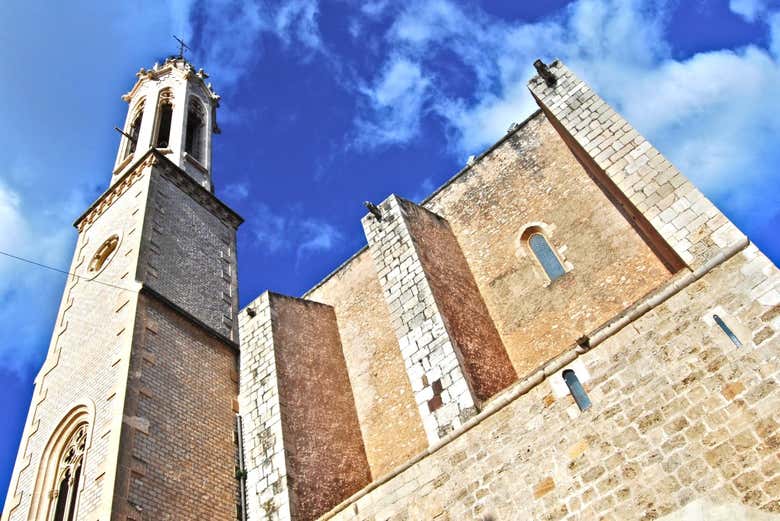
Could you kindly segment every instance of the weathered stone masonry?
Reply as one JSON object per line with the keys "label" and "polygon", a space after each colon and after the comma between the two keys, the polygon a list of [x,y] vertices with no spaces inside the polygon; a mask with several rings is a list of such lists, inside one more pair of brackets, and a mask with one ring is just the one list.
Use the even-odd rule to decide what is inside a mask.
{"label": "weathered stone masonry", "polygon": [[369,483],[371,479],[344,360],[333,308],[323,304],[265,292],[253,305],[254,318],[247,316],[242,351],[242,380],[240,401],[244,422],[244,449],[247,457],[249,513],[259,519],[266,515],[272,519],[315,519],[334,504]]}
{"label": "weathered stone masonry", "polygon": [[[586,387],[593,401],[592,409],[581,415],[570,396],[555,400],[548,381],[522,382],[509,390],[526,387],[528,391],[396,475],[340,507],[324,519],[499,519],[656,519],[673,512],[699,497],[718,504],[735,504],[770,512],[780,512],[780,429],[778,423],[780,363],[780,309],[776,294],[780,287],[779,271],[753,245],[579,358],[593,375]],[[744,325],[743,348],[738,348],[709,320],[716,302],[728,307],[734,327]],[[774,305],[761,304],[755,299],[758,291],[765,302],[774,301]]]}
{"label": "weathered stone masonry", "polygon": [[475,413],[482,402],[514,381],[516,375],[455,238],[443,219],[407,201],[392,196],[379,206],[383,212],[381,219],[371,216],[364,218],[364,225],[379,279],[382,284],[401,350],[429,440],[434,442],[459,426]]}
{"label": "weathered stone masonry", "polygon": [[[333,305],[340,330],[365,323],[351,302],[348,313],[339,298],[338,284],[354,285],[369,272],[351,268],[371,261],[380,285],[429,448],[389,473],[372,473],[373,482],[323,517],[343,519],[646,519],[720,510],[745,516],[748,509],[779,512],[777,445],[778,305],[778,270],[736,228],[652,147],[572,73],[557,62],[549,68],[558,79],[551,85],[536,77],[529,85],[542,109],[419,207],[393,195],[378,206],[381,215],[362,219],[369,245],[306,296]],[[529,226],[543,230],[568,267],[560,281],[547,285],[520,237]],[[594,405],[581,414],[560,376],[567,367],[578,372]],[[357,402],[366,381],[360,352],[345,351],[346,366]],[[393,437],[382,437],[362,407],[358,415],[372,454]],[[713,320],[715,313],[737,334],[744,347],[737,348]],[[385,412],[404,401],[382,402],[372,387],[373,402]],[[495,375],[497,384],[483,388],[485,375]]]}
{"label": "weathered stone masonry", "polygon": [[[247,521],[333,519],[483,519],[771,519],[780,513],[780,271],[645,139],[561,63],[536,64],[541,75],[528,84],[540,109],[418,206],[392,194],[362,221],[368,245],[300,299],[266,292],[238,314],[235,237],[241,218],[212,195],[209,131],[196,158],[182,147],[191,101],[211,108],[204,124],[212,132],[219,98],[185,59],[172,58],[148,71],[142,69],[129,95],[128,126],[143,112],[135,151],[121,143],[110,188],[75,222],[80,234],[65,291],[47,359],[39,373],[2,520],[48,519],[59,494],[55,476],[71,431],[86,424],[86,449],[74,512],[78,520],[243,519]],[[551,281],[529,243],[530,233],[542,233],[566,273]],[[584,412],[575,404],[561,375],[574,370],[593,404]],[[173,104],[170,147],[157,149],[159,104]]]}

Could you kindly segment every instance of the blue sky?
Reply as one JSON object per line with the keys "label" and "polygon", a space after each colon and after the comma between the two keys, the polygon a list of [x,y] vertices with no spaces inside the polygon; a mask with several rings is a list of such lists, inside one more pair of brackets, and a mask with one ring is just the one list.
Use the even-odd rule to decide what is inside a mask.
{"label": "blue sky", "polygon": [[[136,71],[175,51],[174,32],[192,43],[191,60],[208,72],[223,101],[219,116],[222,132],[214,141],[214,177],[217,194],[247,219],[238,236],[240,296],[243,305],[265,289],[299,296],[365,243],[359,221],[364,200],[380,201],[392,192],[419,200],[461,168],[470,154],[478,154],[536,108],[525,86],[535,58],[561,58],[646,135],[775,261],[780,261],[780,10],[779,0],[684,1],[604,0],[509,2],[292,0],[262,3],[225,1],[49,2],[3,1],[0,10],[0,249],[61,268],[68,267],[76,235],[71,223],[108,184],[119,138],[111,127],[122,124],[127,106],[119,97],[131,88]],[[61,275],[0,257],[0,403],[6,416],[0,427],[0,496],[4,497],[36,374],[46,351],[64,281]]]}

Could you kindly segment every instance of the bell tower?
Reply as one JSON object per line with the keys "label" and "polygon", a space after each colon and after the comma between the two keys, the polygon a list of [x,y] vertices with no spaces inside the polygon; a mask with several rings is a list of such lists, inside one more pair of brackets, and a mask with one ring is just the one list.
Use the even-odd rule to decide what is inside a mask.
{"label": "bell tower", "polygon": [[136,74],[138,80],[132,89],[121,98],[130,104],[114,168],[113,183],[125,172],[129,166],[150,148],[154,148],[183,170],[204,188],[212,191],[211,164],[211,136],[220,132],[215,118],[220,99],[207,81],[208,75],[201,68],[196,72],[191,64],[182,57],[169,57],[161,66],[158,62],[150,69],[141,68]]}
{"label": "bell tower", "polygon": [[38,374],[1,521],[81,521],[183,519],[236,519],[238,501],[236,470],[237,321],[236,230],[243,219],[214,196],[211,169],[211,136],[217,131],[216,114],[219,98],[205,81],[208,76],[181,57],[172,57],[148,70],[140,69],[134,88],[122,98],[130,104],[108,189],[73,223],[79,234],[47,356]]}

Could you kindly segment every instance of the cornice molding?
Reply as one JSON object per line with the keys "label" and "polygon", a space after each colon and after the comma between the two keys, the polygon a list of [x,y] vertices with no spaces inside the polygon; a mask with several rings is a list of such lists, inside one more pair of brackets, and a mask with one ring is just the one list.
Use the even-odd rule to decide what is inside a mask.
{"label": "cornice molding", "polygon": [[142,177],[146,168],[157,166],[161,175],[170,181],[186,194],[223,221],[235,229],[243,222],[243,218],[222,202],[208,190],[201,186],[185,172],[156,149],[151,148],[134,164],[89,207],[73,224],[80,232],[88,227],[101,215],[123,194]]}
{"label": "cornice molding", "polygon": [[147,152],[123,175],[102,194],[97,199],[81,216],[74,221],[73,225],[80,232],[90,225],[101,215],[123,194],[142,177],[144,169],[157,163],[158,155]]}
{"label": "cornice molding", "polygon": [[[179,188],[183,192],[188,195],[202,206],[231,226],[235,229],[243,222],[243,218],[222,202],[211,192],[196,182],[192,177],[166,157],[160,155],[160,161],[156,163],[159,172],[167,179]],[[158,153],[154,149],[153,153]]]}
{"label": "cornice molding", "polygon": [[184,80],[196,82],[207,96],[213,105],[218,107],[221,97],[215,92],[210,83],[204,81],[210,76],[201,69],[196,72],[190,63],[184,60],[184,69],[178,67],[179,59],[169,59],[161,66],[155,64],[154,68],[148,70],[142,67],[135,75],[138,79],[130,91],[123,95],[122,99],[129,103],[134,97],[145,80],[155,81],[163,79],[167,75],[178,73]]}

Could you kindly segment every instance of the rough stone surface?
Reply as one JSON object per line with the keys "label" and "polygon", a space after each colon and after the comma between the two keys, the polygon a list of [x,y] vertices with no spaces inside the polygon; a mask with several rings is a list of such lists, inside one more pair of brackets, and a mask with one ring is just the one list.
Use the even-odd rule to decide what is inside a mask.
{"label": "rough stone surface", "polygon": [[[342,509],[333,519],[654,519],[675,512],[696,498],[709,497],[717,504],[742,504],[766,513],[780,512],[780,497],[777,489],[780,406],[780,341],[776,338],[757,347],[746,335],[743,348],[736,348],[716,325],[703,321],[717,303],[727,308],[732,318],[754,332],[766,324],[759,317],[771,307],[756,304],[753,291],[763,285],[762,295],[780,288],[780,272],[752,246],[580,357],[593,376],[586,388],[594,404],[586,413],[579,413],[570,396],[548,403],[549,387],[545,381],[449,443]],[[736,400],[726,400],[722,388],[738,380],[746,389]]]}
{"label": "rough stone surface", "polygon": [[368,460],[373,476],[382,476],[426,448],[427,441],[391,322],[370,252],[364,250],[334,276],[308,293],[306,298],[331,305],[335,310],[346,364],[349,375]]}
{"label": "rough stone surface", "polygon": [[[252,458],[249,464],[248,489],[259,493],[250,495],[248,502],[257,504],[268,513],[288,503],[292,519],[312,520],[339,502],[369,483],[371,478],[341,346],[335,315],[332,307],[320,303],[273,294],[265,294],[261,316],[249,320],[262,322],[253,327],[266,334],[270,322],[270,338],[260,335],[244,340],[244,356],[250,360],[243,368],[242,380],[247,384],[242,390],[242,403],[248,405],[243,410],[252,418],[244,426],[245,448],[249,447]],[[269,403],[254,382],[276,381],[278,413],[274,410],[264,412],[256,409]],[[274,473],[263,472],[267,459],[277,457],[279,445],[284,446],[284,465],[280,462]],[[262,419],[277,419],[282,423],[280,431],[274,428],[269,432]],[[269,355],[272,359],[261,373],[257,360],[265,360]],[[289,498],[280,497],[285,489],[289,491]],[[275,485],[279,492],[272,495]],[[250,511],[260,510],[251,505]],[[286,487],[278,483],[286,480]],[[267,442],[258,444],[257,439]]]}
{"label": "rough stone surface", "polygon": [[418,408],[429,443],[433,443],[458,427],[477,412],[477,401],[472,391],[465,367],[461,364],[462,354],[446,325],[429,280],[404,209],[405,203],[394,195],[380,205],[383,215],[381,222],[368,215],[362,221],[380,281]]}
{"label": "rough stone surface", "polygon": [[[446,219],[455,235],[514,367],[521,377],[558,354],[586,331],[596,328],[670,278],[671,274],[651,248],[626,220],[610,199],[596,186],[543,114],[539,113],[422,205]],[[561,255],[568,272],[551,284],[521,235],[529,226],[539,226],[544,230],[550,243]]]}
{"label": "rough stone surface", "polygon": [[572,138],[632,205],[631,212],[641,213],[685,263],[694,268],[699,267],[722,249],[744,240],[744,235],[656,149],[602,99],[560,62],[551,64],[551,71],[559,78],[554,86],[548,86],[537,76],[529,84],[532,93],[547,115],[560,125],[566,138]]}

